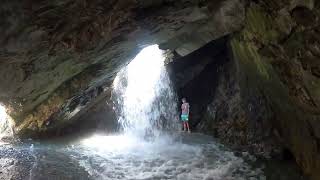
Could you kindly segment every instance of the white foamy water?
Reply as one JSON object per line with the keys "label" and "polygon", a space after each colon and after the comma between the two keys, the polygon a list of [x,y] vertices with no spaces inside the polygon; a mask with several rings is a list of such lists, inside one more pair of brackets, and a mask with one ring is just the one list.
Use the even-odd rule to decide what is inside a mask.
{"label": "white foamy water", "polygon": [[8,117],[5,106],[0,103],[0,139],[2,139],[4,137],[13,136],[12,127],[10,117],[9,115]]}
{"label": "white foamy water", "polygon": [[166,179],[197,180],[201,179],[220,180],[237,180],[253,178],[264,178],[261,169],[253,169],[239,157],[234,156],[232,152],[226,150],[222,145],[215,143],[211,137],[198,134],[180,134],[173,138],[170,136],[165,136],[155,141],[141,141],[141,139],[134,137],[129,137],[125,135],[115,136],[101,136],[97,135],[89,138],[82,141],[80,146],[76,148],[77,154],[73,157],[82,163],[79,163],[85,168],[92,178],[97,179],[109,179],[107,180],[130,179],[138,180],[147,179]]}
{"label": "white foamy water", "polygon": [[[229,179],[243,179],[250,169],[242,159],[234,156],[231,152],[227,151],[220,145],[215,143],[213,139],[207,136],[196,134],[184,134],[178,133],[179,125],[177,103],[178,101],[172,88],[170,80],[164,66],[164,61],[163,52],[159,50],[157,45],[153,45],[142,50],[129,65],[118,74],[114,82],[113,99],[115,102],[119,117],[119,123],[124,131],[120,135],[108,136],[96,135],[83,140],[80,144],[76,145],[76,151],[74,157],[86,170],[93,179],[109,179],[113,180],[124,179],[179,179],[183,180],[204,179],[224,180]],[[75,149],[71,147],[70,151],[74,151]]]}
{"label": "white foamy water", "polygon": [[144,49],[133,59],[131,63],[118,74],[114,82],[113,98],[116,102],[116,106],[119,110],[119,121],[125,133],[129,133],[133,136],[138,136],[142,137],[146,135],[154,134],[158,134],[159,130],[166,129],[177,130],[178,124],[177,100],[167,73],[164,66],[164,60],[163,51],[159,50],[158,45],[153,45]]}

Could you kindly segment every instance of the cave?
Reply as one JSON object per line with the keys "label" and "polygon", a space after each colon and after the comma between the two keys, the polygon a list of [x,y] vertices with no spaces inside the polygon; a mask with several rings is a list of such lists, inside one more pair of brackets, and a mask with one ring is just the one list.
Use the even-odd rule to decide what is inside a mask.
{"label": "cave", "polygon": [[[4,0],[0,8],[0,120],[0,179],[241,179],[307,179],[320,180],[320,2],[313,0],[119,0],[56,0],[52,1],[36,0]],[[187,123],[192,131],[185,132]]]}

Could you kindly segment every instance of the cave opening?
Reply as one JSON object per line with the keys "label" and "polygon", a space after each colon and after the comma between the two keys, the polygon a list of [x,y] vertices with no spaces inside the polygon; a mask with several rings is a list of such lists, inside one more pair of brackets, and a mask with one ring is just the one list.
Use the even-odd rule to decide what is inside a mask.
{"label": "cave opening", "polygon": [[[210,127],[202,127],[206,125],[203,124],[209,105],[213,103],[215,99],[222,98],[219,96],[226,96],[226,94],[221,94],[217,93],[220,86],[229,86],[222,90],[229,91],[234,91],[237,83],[235,79],[236,73],[236,68],[229,53],[228,41],[229,37],[225,36],[209,43],[186,56],[180,57],[175,57],[173,61],[167,65],[168,72],[177,92],[179,99],[186,97],[189,101],[191,105],[191,113],[190,123],[193,128],[202,131],[206,131],[210,129]],[[226,114],[225,112],[218,115],[217,119],[225,118]],[[234,92],[228,92],[231,97]],[[227,99],[222,101],[228,101]]]}

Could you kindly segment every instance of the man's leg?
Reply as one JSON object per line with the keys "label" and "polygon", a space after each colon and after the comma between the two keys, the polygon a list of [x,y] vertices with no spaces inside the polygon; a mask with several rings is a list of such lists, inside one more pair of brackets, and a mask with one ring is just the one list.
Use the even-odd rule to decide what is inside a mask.
{"label": "man's leg", "polygon": [[187,126],[185,121],[183,121],[183,131],[186,131],[187,130]]}
{"label": "man's leg", "polygon": [[187,120],[186,124],[188,132],[190,132],[189,124]]}

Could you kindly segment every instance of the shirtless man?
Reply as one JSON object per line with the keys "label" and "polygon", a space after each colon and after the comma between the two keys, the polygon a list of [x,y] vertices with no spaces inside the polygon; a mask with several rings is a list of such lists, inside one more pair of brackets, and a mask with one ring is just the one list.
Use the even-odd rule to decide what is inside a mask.
{"label": "shirtless man", "polygon": [[183,131],[187,131],[186,130],[190,133],[189,122],[188,124],[189,116],[189,111],[190,107],[188,101],[187,103],[186,98],[182,98],[182,102],[181,109],[182,111],[181,116],[181,120],[183,124]]}

